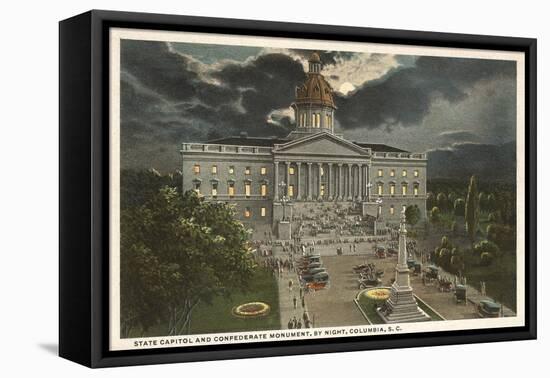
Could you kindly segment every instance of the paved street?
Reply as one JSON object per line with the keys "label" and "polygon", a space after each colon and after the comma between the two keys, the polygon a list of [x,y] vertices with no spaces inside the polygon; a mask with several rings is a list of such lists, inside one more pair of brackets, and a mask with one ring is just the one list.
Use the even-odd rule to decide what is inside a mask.
{"label": "paved street", "polygon": [[[311,320],[315,319],[315,327],[322,327],[366,324],[365,320],[357,308],[353,300],[360,290],[357,283],[358,275],[352,271],[353,266],[367,262],[373,262],[378,269],[384,270],[383,285],[388,287],[393,276],[397,257],[381,259],[376,259],[372,253],[373,243],[364,242],[357,245],[355,255],[349,255],[349,244],[343,243],[344,256],[336,256],[336,247],[341,245],[316,246],[316,253],[321,253],[323,265],[331,277],[330,288],[306,294],[305,299],[306,309],[302,308],[299,292],[299,281],[295,272],[285,270],[278,279],[281,317],[281,327],[285,330],[288,326],[288,321],[294,317],[301,319],[305,309],[308,313]],[[456,304],[452,292],[439,292],[436,282],[429,284],[423,285],[420,277],[411,275],[411,281],[415,294],[435,310],[447,320],[474,319],[478,317],[475,310],[475,303],[487,298],[480,295],[478,291],[469,286],[467,291],[469,301],[465,304]],[[280,247],[275,247],[275,256],[287,258]],[[504,308],[504,316],[513,316],[514,314],[510,309]],[[296,295],[298,308],[294,309],[293,299]],[[289,280],[293,280],[293,289],[289,290],[288,284]]]}

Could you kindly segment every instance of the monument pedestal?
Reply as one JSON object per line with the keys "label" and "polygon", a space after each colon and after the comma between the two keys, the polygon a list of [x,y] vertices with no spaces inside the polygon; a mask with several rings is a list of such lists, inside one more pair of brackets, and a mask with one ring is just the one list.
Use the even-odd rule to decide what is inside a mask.
{"label": "monument pedestal", "polygon": [[378,315],[383,319],[385,323],[396,323],[417,322],[428,321],[432,319],[423,310],[419,308],[415,298],[414,297],[412,287],[401,287],[395,283],[392,285],[390,298],[377,311]]}
{"label": "monument pedestal", "polygon": [[281,240],[291,240],[291,234],[292,236],[291,229],[291,223],[288,221],[279,221],[277,227],[277,231],[278,239]]}

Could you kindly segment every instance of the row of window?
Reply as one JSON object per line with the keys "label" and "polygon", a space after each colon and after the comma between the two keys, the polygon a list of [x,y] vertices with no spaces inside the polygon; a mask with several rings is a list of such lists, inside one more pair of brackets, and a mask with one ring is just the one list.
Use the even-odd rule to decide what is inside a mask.
{"label": "row of window", "polygon": [[[249,218],[252,217],[252,211],[250,207],[245,207],[244,212],[244,216],[245,218]],[[265,207],[261,207],[260,210],[260,215],[261,217],[265,217],[266,215],[266,209]]]}
{"label": "row of window", "polygon": [[[378,177],[382,177],[384,176],[384,172],[382,169],[378,169],[377,175]],[[396,174],[396,170],[395,169],[391,169],[390,172],[390,177],[395,177]],[[408,175],[408,174],[407,170],[402,170],[401,176],[403,177],[407,177]],[[419,170],[414,170],[413,172],[413,176],[415,177],[419,177]]]}
{"label": "row of window", "polygon": [[[236,195],[235,182],[228,182],[227,193],[228,197],[233,197]],[[260,186],[260,195],[263,197],[267,197],[268,193],[268,187],[266,183],[262,183]],[[211,188],[211,196],[214,198],[218,196],[218,183],[213,182]],[[245,190],[244,193],[246,197],[251,197],[251,183],[246,181],[244,186]],[[194,189],[200,196],[201,192],[201,182],[194,182]]]}
{"label": "row of window", "polygon": [[[201,174],[201,167],[198,163],[193,166],[193,171],[195,175]],[[211,174],[218,174],[218,165],[211,165]],[[228,174],[235,174],[235,166],[228,166]],[[260,175],[267,175],[267,167],[260,167]],[[294,175],[296,171],[294,167],[290,166],[288,169],[289,175]],[[247,166],[244,170],[245,175],[251,175],[251,167]],[[407,170],[402,170],[401,175],[403,178],[409,176]],[[378,169],[377,176],[382,177],[384,176],[384,172],[382,169]],[[390,177],[395,177],[396,173],[395,169],[390,169]],[[413,170],[413,177],[419,177],[419,170]],[[321,176],[325,175],[324,174],[324,170],[321,166]]]}
{"label": "row of window", "polygon": [[[406,183],[402,183],[401,186],[401,193],[404,197],[408,195],[408,186],[410,186]],[[389,187],[389,194],[391,195],[395,195],[396,193],[396,184],[390,182]],[[384,184],[382,183],[378,183],[377,186],[377,194],[380,195],[384,195]],[[413,195],[418,197],[419,193],[419,184],[414,183],[413,188]]]}
{"label": "row of window", "polygon": [[[307,114],[303,113],[299,117],[298,124],[302,127],[306,127],[321,128],[321,113],[312,113],[311,117],[307,117]],[[325,114],[325,127],[332,128],[333,124],[333,119],[331,114]]]}
{"label": "row of window", "polygon": [[[197,175],[201,173],[201,167],[198,163],[193,166],[193,171],[195,175]],[[211,168],[211,173],[213,174],[217,174],[218,172],[218,166],[216,165],[212,165]],[[262,175],[266,175],[267,173],[267,167],[261,167],[260,170],[260,174]],[[230,174],[234,174],[235,172],[235,167],[233,166],[229,166],[228,169],[228,173]],[[247,166],[246,168],[245,166],[245,175],[250,175],[251,173],[251,167]]]}

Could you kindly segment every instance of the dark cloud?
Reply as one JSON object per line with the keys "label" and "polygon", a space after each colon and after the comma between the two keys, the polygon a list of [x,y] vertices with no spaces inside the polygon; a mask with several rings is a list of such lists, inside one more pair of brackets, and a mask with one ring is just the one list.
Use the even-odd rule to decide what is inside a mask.
{"label": "dark cloud", "polygon": [[335,99],[339,109],[335,116],[343,129],[385,127],[390,129],[394,126],[409,126],[418,125],[430,111],[430,106],[435,99],[442,98],[452,103],[464,100],[473,86],[481,81],[502,78],[510,78],[515,77],[515,62],[490,60],[434,57],[419,57],[416,61],[414,66],[392,70],[380,80],[369,82],[346,96],[340,95]]}
{"label": "dark cloud", "polygon": [[274,110],[289,106],[294,94],[296,84],[306,79],[301,63],[284,54],[268,54],[259,56],[244,63],[229,62],[208,71],[190,58],[170,49],[165,42],[123,41],[121,48],[121,147],[126,158],[122,164],[131,167],[152,166],[167,170],[175,169],[179,163],[178,146],[180,142],[206,140],[212,135],[220,136],[235,135],[244,130],[251,135],[286,135],[290,129],[290,120],[287,116],[274,122],[267,117]]}
{"label": "dark cloud", "polygon": [[[123,167],[144,168],[154,167],[164,171],[177,169],[180,163],[179,146],[182,142],[214,139],[246,131],[250,136],[284,136],[291,130],[293,121],[285,111],[293,100],[296,86],[306,78],[300,60],[281,53],[266,54],[247,59],[243,62],[225,61],[207,66],[162,42],[134,41],[126,40],[121,43],[121,150]],[[346,96],[338,95],[336,117],[341,128],[357,131],[362,129],[366,131],[384,127],[418,125],[424,120],[434,102],[443,99],[452,104],[464,104],[468,98],[478,108],[476,112],[464,111],[456,112],[460,118],[450,123],[450,111],[446,106],[440,107],[438,116],[432,111],[432,123],[436,125],[446,123],[449,129],[458,131],[438,135],[441,129],[431,134],[440,140],[429,147],[447,145],[458,142],[488,141],[474,138],[483,127],[484,135],[510,135],[497,131],[501,128],[511,129],[515,121],[514,100],[515,86],[489,85],[474,98],[470,92],[484,82],[505,79],[509,81],[515,75],[515,65],[509,62],[481,60],[421,57],[416,59],[405,59],[406,65],[360,87]],[[448,161],[464,155],[465,146],[455,145],[454,150],[435,150],[430,153],[435,160],[434,171],[445,173],[444,164],[440,170],[437,161]],[[329,65],[353,58],[354,52],[319,52],[323,62]],[[308,58],[313,50],[293,50],[294,54]],[[469,128],[461,125],[470,113]],[[375,53],[370,59],[384,58]]]}
{"label": "dark cloud", "polygon": [[466,179],[472,175],[476,175],[480,180],[487,181],[496,181],[513,183],[516,179],[516,146],[514,141],[500,145],[469,143],[458,143],[449,148],[445,148],[428,151],[428,177],[462,179]]}
{"label": "dark cloud", "polygon": [[[289,50],[304,59],[309,59],[312,53],[316,51],[319,55],[323,65],[333,65],[337,64],[341,60],[349,60],[353,58],[357,53],[353,52],[337,51],[324,51],[304,49],[291,49]],[[382,55],[380,54],[372,54],[375,55]]]}
{"label": "dark cloud", "polygon": [[455,131],[447,131],[443,132],[438,135],[438,139],[440,140],[441,144],[446,145],[453,144],[459,142],[476,142],[480,140],[479,136],[472,132],[464,130],[457,130]]}

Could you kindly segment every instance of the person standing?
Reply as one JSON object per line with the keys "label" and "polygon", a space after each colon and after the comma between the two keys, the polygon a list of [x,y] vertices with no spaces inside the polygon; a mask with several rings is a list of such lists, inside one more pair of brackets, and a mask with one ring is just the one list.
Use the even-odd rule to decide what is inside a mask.
{"label": "person standing", "polygon": [[297,299],[295,295],[293,298],[293,305],[294,309],[297,309]]}

